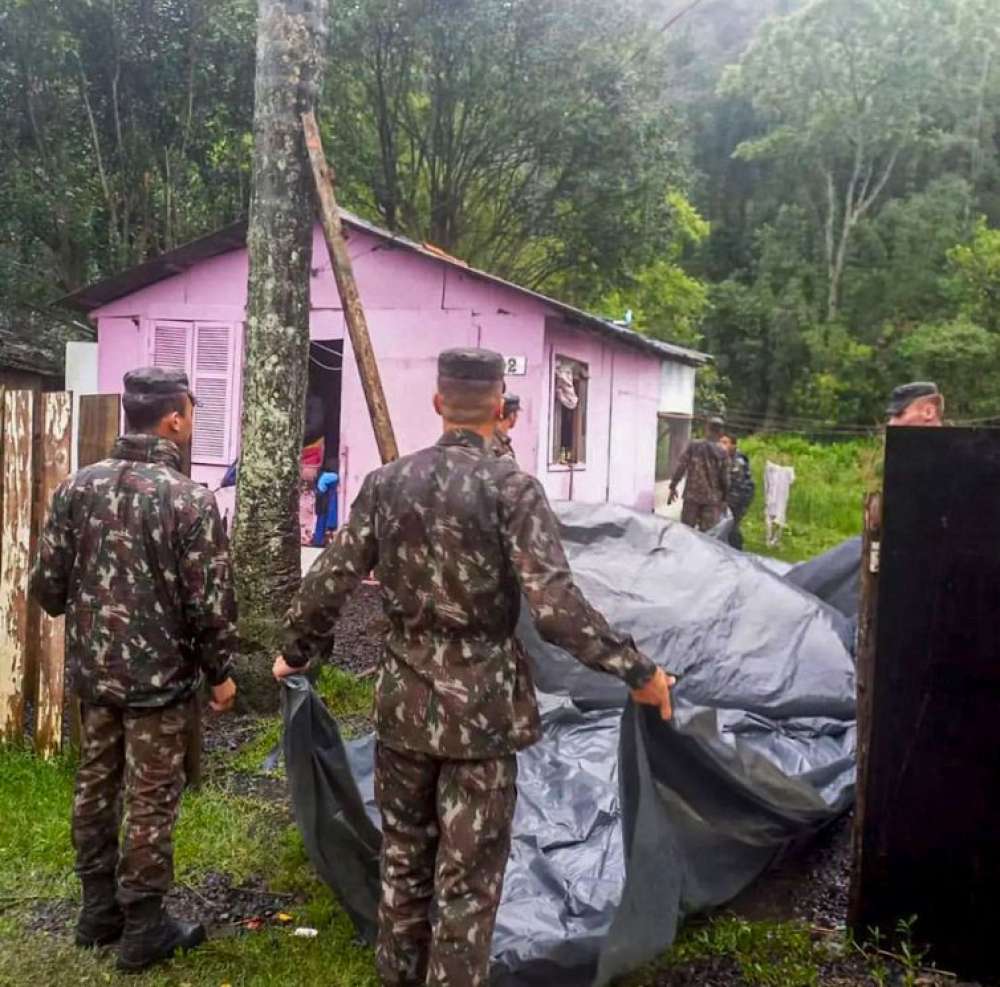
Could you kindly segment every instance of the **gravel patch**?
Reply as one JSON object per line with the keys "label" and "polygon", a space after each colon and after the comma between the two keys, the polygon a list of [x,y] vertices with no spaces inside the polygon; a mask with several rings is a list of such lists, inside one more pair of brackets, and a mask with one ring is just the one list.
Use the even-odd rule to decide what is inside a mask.
{"label": "gravel patch", "polygon": [[342,612],[335,630],[331,663],[338,667],[356,674],[367,671],[375,666],[381,658],[383,644],[388,625],[383,614],[378,585],[363,583],[351,597]]}

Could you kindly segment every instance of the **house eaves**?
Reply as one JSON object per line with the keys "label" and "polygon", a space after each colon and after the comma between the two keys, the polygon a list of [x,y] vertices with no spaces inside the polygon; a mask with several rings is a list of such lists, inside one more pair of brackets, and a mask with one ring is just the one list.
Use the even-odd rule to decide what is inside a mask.
{"label": "house eaves", "polygon": [[[379,227],[342,208],[341,217],[345,225],[371,234],[400,248],[414,252],[482,281],[508,289],[531,298],[564,317],[569,322],[598,335],[672,361],[696,367],[705,366],[712,358],[706,354],[653,338],[487,272],[474,268],[442,251]],[[61,304],[87,312],[191,268],[196,264],[246,245],[247,222],[240,221],[165,253],[142,264],[78,290],[61,299]]]}

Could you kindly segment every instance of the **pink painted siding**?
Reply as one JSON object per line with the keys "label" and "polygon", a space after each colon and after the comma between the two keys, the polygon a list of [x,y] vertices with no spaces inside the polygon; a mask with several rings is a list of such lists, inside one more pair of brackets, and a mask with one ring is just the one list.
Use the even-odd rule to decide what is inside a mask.
{"label": "pink painted siding", "polygon": [[[565,321],[552,319],[546,323],[545,345],[549,369],[543,382],[544,424],[540,431],[537,470],[551,499],[619,503],[641,510],[652,510],[655,479],[656,412],[659,395],[660,359],[572,328]],[[585,363],[588,368],[586,463],[570,469],[552,462],[552,408],[554,397],[550,382],[559,356]]]}
{"label": "pink painted siding", "polygon": [[[609,499],[648,511],[653,505],[656,413],[661,379],[661,359],[601,338],[556,316],[539,300],[414,253],[367,232],[352,231],[349,244],[400,449],[405,453],[434,442],[441,427],[431,405],[438,351],[449,346],[485,346],[526,360],[526,374],[508,378],[508,389],[521,397],[522,414],[512,438],[521,465],[539,475],[552,499],[568,499],[571,485],[567,468],[550,464],[552,404],[551,376],[557,354],[589,364],[587,463],[572,475],[572,499],[595,502]],[[124,371],[151,362],[157,323],[232,325],[232,379],[229,419],[223,425],[233,458],[238,454],[241,350],[248,263],[245,249],[237,249],[118,300],[92,313],[99,326],[99,387],[117,392]],[[344,508],[355,496],[365,475],[380,464],[350,342],[345,339],[341,410],[341,494]],[[319,341],[345,338],[344,320],[321,234],[317,228],[314,249],[311,336]],[[204,456],[193,464],[196,478],[215,487],[225,470],[219,457]]]}

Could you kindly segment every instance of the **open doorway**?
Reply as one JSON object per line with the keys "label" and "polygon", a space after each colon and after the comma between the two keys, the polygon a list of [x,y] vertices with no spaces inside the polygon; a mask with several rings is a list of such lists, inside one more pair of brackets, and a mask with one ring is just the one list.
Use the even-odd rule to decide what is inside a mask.
{"label": "open doorway", "polygon": [[343,340],[311,341],[306,409],[306,446],[323,438],[322,469],[327,472],[339,472],[343,345]]}
{"label": "open doorway", "polygon": [[343,340],[310,342],[303,446],[300,471],[299,520],[302,546],[321,547],[337,527],[337,509],[339,489],[340,441]]}

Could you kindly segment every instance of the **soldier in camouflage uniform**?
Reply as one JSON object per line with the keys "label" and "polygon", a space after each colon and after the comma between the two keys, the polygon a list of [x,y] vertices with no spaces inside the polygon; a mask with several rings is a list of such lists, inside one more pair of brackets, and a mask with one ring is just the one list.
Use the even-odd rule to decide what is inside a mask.
{"label": "soldier in camouflage uniform", "polygon": [[445,423],[440,442],[368,475],[345,526],[309,572],[287,618],[286,654],[275,661],[275,677],[282,678],[329,651],[338,614],[350,592],[372,570],[379,581],[389,629],[376,687],[376,793],[383,820],[382,885],[376,958],[382,983],[391,987],[486,987],[492,934],[509,850],[516,793],[516,752],[539,740],[541,727],[528,661],[514,634],[523,593],[542,637],[564,648],[588,666],[627,681],[638,701],[658,706],[664,719],[670,718],[670,677],[637,651],[631,639],[614,632],[575,587],[559,538],[558,525],[539,482],[490,448],[496,421],[502,412],[503,357],[487,350],[453,350],[441,354],[435,407]]}
{"label": "soldier in camouflage uniform", "polygon": [[504,396],[501,417],[494,428],[493,441],[493,453],[500,458],[509,458],[516,461],[509,432],[516,426],[520,410],[520,400],[517,395],[509,393]]}
{"label": "soldier in camouflage uniform", "polygon": [[739,450],[737,437],[727,434],[722,437],[721,443],[729,458],[729,487],[727,497],[727,504],[733,516],[733,525],[728,536],[728,543],[739,551],[743,549],[744,541],[740,526],[742,519],[746,516],[755,494],[755,485],[749,461],[746,455]]}
{"label": "soldier in camouflage uniform", "polygon": [[705,438],[691,442],[684,451],[672,478],[668,503],[674,503],[678,495],[677,489],[682,480],[686,479],[681,520],[684,524],[702,531],[707,531],[719,524],[725,509],[729,486],[729,462],[727,454],[721,445],[723,422],[716,417],[707,421]]}
{"label": "soldier in camouflage uniform", "polygon": [[[212,687],[214,710],[228,709],[236,693],[229,670],[235,647],[235,608],[226,538],[213,495],[181,473],[181,446],[191,438],[193,402],[185,375],[151,368],[126,374],[123,404],[129,429],[106,460],[80,470],[56,490],[31,579],[31,592],[50,615],[65,614],[70,684],[81,703],[81,749],[73,812],[73,839],[84,898],[75,941],[81,946],[105,945],[122,938],[118,967],[132,972],[203,941],[203,927],[177,922],[163,912],[162,900],[172,881],[172,835],[185,778],[185,755],[193,724],[192,705],[204,677]],[[124,808],[124,841],[119,848],[119,832]]]}

